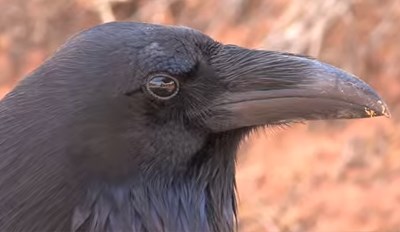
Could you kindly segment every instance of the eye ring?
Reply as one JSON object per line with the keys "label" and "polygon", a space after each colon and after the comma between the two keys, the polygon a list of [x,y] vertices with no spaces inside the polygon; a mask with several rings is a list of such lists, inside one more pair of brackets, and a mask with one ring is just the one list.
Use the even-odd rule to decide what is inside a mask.
{"label": "eye ring", "polygon": [[178,94],[180,88],[179,83],[179,81],[175,78],[169,75],[165,74],[155,74],[157,75],[150,76],[147,80],[145,87],[148,93],[157,99],[163,100],[167,100],[172,98]]}

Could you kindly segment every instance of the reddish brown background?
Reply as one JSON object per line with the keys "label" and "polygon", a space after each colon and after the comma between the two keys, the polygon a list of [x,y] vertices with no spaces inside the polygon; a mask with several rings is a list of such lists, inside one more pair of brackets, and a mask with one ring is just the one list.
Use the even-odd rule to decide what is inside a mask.
{"label": "reddish brown background", "polygon": [[308,54],[357,74],[373,86],[386,100],[392,112],[392,119],[381,118],[345,121],[315,122],[283,128],[273,128],[255,133],[250,140],[244,143],[239,155],[237,179],[240,202],[239,224],[241,232],[269,231],[368,232],[377,231],[400,232],[400,111],[400,0],[223,0],[217,1],[203,0],[0,0],[0,98],[22,78],[38,65],[71,35],[84,28],[104,22],[118,20],[146,21],[156,23],[185,25],[199,29],[220,41],[249,47],[288,51]]}

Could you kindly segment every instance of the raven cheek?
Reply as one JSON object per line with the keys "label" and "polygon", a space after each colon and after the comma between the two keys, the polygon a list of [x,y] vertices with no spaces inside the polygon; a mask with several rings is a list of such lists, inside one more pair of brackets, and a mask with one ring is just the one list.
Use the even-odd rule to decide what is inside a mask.
{"label": "raven cheek", "polygon": [[212,112],[206,122],[208,127],[213,131],[218,132],[244,127],[292,122],[307,120],[363,118],[367,117],[390,116],[387,106],[374,90],[364,82],[351,74],[327,64],[306,57],[285,53],[250,50],[234,46],[226,46],[214,60],[213,66],[218,72],[221,82],[225,83],[227,89],[210,108]]}

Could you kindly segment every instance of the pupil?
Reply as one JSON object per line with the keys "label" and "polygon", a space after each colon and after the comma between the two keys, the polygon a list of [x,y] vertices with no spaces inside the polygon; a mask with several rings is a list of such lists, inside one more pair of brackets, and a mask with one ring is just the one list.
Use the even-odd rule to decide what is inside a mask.
{"label": "pupil", "polygon": [[166,77],[154,77],[149,83],[149,90],[151,91],[158,96],[163,97],[168,97],[175,93],[177,87],[175,82],[173,79]]}

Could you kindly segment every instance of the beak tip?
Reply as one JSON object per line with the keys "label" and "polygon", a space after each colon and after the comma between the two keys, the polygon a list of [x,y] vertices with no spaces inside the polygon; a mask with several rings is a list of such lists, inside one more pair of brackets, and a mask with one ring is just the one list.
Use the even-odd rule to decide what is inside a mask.
{"label": "beak tip", "polygon": [[384,116],[387,118],[391,118],[391,114],[386,103],[385,104],[382,100],[378,100],[370,107],[365,107],[364,110],[366,114],[367,117],[373,117]]}

